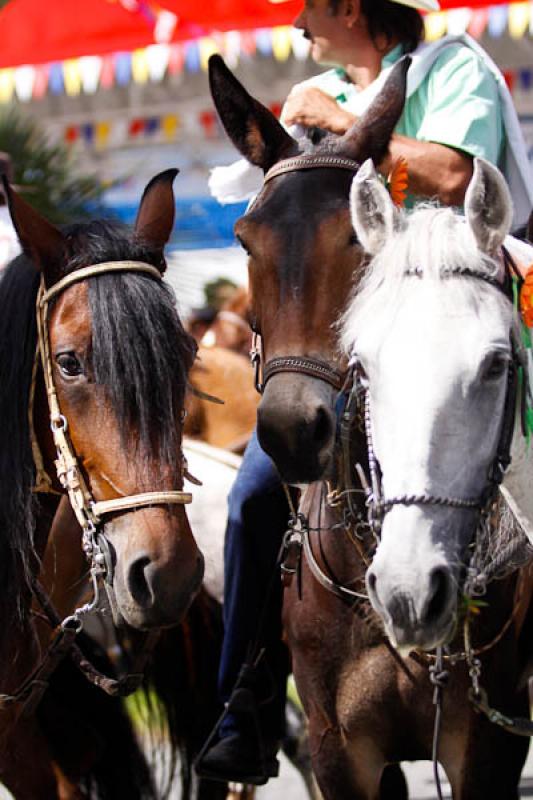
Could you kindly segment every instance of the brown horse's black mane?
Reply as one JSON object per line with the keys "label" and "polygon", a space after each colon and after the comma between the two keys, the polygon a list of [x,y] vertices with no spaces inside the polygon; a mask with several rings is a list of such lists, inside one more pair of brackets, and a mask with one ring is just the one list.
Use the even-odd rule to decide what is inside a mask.
{"label": "brown horse's black mane", "polygon": [[[89,284],[89,299],[92,318],[92,351],[90,368],[97,383],[102,384],[124,438],[136,431],[140,451],[156,458],[172,470],[179,467],[179,432],[176,425],[176,409],[182,409],[188,371],[196,354],[194,341],[184,329],[177,313],[172,292],[166,285],[148,276],[124,273],[94,277]],[[29,578],[34,530],[36,505],[32,490],[34,471],[28,420],[29,398],[36,344],[35,302],[40,277],[31,261],[23,255],[16,258],[6,269],[0,281],[0,431],[0,572],[3,613],[19,608],[24,574]],[[161,252],[150,248],[123,225],[104,220],[69,226],[63,231],[69,252],[62,273],[67,274],[80,267],[101,262],[127,259],[141,261],[163,268]]]}
{"label": "brown horse's black mane", "polygon": [[[0,578],[2,589],[0,601],[4,621],[21,619],[20,597],[22,577],[30,572],[29,562],[33,548],[33,538],[35,515],[35,497],[31,491],[34,478],[34,469],[30,439],[28,413],[30,390],[36,345],[35,303],[39,282],[39,276],[30,260],[21,254],[7,267],[0,281],[0,418]],[[4,635],[0,634],[0,645],[4,640]],[[2,631],[8,626],[2,625]]]}

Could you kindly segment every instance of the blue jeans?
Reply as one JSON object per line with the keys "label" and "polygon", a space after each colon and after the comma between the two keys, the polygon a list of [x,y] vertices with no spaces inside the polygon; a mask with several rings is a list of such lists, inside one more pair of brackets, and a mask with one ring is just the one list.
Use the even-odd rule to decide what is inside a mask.
{"label": "blue jeans", "polygon": [[[260,645],[266,651],[257,673],[259,685],[256,696],[260,703],[259,716],[264,738],[279,740],[283,735],[288,656],[286,648],[281,639],[282,583],[276,562],[288,521],[289,507],[275,466],[261,448],[254,432],[244,454],[242,464],[228,499],[228,520],[225,539],[224,638],[219,669],[219,693],[224,703],[228,700],[253,643],[260,631]],[[228,714],[220,727],[220,735],[224,736],[239,732],[250,720],[242,720],[242,715]]]}

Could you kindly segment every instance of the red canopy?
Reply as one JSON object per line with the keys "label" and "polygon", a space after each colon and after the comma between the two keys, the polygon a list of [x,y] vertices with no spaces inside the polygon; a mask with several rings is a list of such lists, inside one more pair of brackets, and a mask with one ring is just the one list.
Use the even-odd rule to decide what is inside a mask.
{"label": "red canopy", "polygon": [[[85,55],[133,50],[153,43],[157,25],[164,29],[162,40],[175,41],[201,36],[213,31],[267,27],[291,23],[302,7],[303,0],[287,0],[283,2],[266,0],[160,0],[60,0],[10,0],[0,12],[1,45],[0,50],[0,68],[65,60]],[[442,8],[450,8],[464,5],[466,0],[441,0]],[[487,6],[486,0],[470,0],[470,7]],[[492,0],[493,5],[507,0]]]}

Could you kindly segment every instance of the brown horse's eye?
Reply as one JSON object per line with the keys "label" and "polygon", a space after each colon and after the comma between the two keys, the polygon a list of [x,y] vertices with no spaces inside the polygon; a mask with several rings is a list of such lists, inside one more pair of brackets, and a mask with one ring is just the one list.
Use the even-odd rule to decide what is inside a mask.
{"label": "brown horse's eye", "polygon": [[251,255],[248,247],[241,237],[237,234],[236,233],[236,238],[239,243],[244,250],[248,255]]}
{"label": "brown horse's eye", "polygon": [[56,356],[56,361],[62,374],[66,377],[76,377],[83,374],[83,368],[81,363],[77,357],[72,351],[67,353],[62,353]]}

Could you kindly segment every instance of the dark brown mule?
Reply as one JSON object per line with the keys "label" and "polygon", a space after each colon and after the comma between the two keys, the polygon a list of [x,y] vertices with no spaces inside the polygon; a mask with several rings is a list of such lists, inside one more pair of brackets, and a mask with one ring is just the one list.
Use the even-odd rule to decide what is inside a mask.
{"label": "dark brown mule", "polygon": [[[359,164],[369,157],[380,163],[404,103],[405,67],[399,64],[366,114],[342,138],[327,136],[315,146],[292,140],[271,114],[244,90],[218,58],[212,57],[210,68],[212,94],[225,128],[240,153],[267,172],[265,185],[249,212],[236,224],[236,232],[249,255],[252,325],[262,336],[266,383],[258,415],[258,437],[287,481],[308,483],[325,479],[336,484],[336,402],[345,367],[338,354],[335,324],[363,267],[363,255],[349,220],[349,188]],[[285,596],[284,618],[296,680],[309,720],[313,764],[322,793],[327,800],[371,800],[407,797],[401,771],[386,765],[431,757],[433,716],[432,691],[426,657],[403,658],[388,645],[380,624],[362,593],[372,543],[355,537],[356,530],[343,522],[345,506],[332,507],[325,483],[313,484],[305,495],[303,509],[309,517],[312,548],[320,569],[334,582],[345,584],[353,594],[338,595],[326,589],[311,573],[308,558],[301,561],[299,579],[294,578]],[[517,788],[528,742],[508,735],[475,714],[467,702],[468,676],[463,664],[453,670],[445,703],[440,756],[452,783],[454,800],[518,798]],[[504,712],[528,714],[527,692],[520,680],[530,647],[532,621],[528,589],[519,588],[516,576],[490,588],[490,613],[476,629],[476,645],[495,643],[482,654],[489,695]],[[351,432],[349,464],[366,462],[366,442],[357,423]],[[355,502],[363,519],[366,511],[360,499]]]}
{"label": "dark brown mule", "polygon": [[[37,369],[34,402],[30,403],[36,340],[35,303],[41,277],[46,291],[77,269],[97,264],[129,261],[149,265],[143,272],[125,271],[96,275],[69,285],[51,301],[47,321],[53,381],[72,447],[89,491],[97,503],[149,492],[166,493],[161,501],[150,495],[149,502],[109,511],[101,531],[107,544],[107,580],[114,599],[115,620],[145,631],[177,624],[182,619],[199,588],[203,572],[203,560],[192,537],[183,506],[164,502],[164,497],[177,497],[182,488],[181,433],[185,386],[195,347],[180,324],[171,293],[159,279],[165,268],[163,249],[172,229],[174,217],[173,170],[156,177],[146,188],[133,232],[102,221],[72,227],[61,233],[13,193],[9,192],[10,211],[26,254],[12,263],[0,282],[1,330],[0,344],[1,414],[5,425],[0,444],[0,505],[3,588],[2,596],[1,687],[6,694],[14,693],[39,659],[40,643],[29,615],[32,584],[44,551],[59,494],[40,494],[36,505],[32,488],[35,478],[34,459],[40,451],[55,493],[63,491],[54,471],[54,451],[42,371]],[[56,798],[61,783],[36,720],[22,702],[3,710],[0,777],[21,798]],[[132,782],[131,797],[143,796],[143,787]],[[27,416],[32,405],[33,444]],[[30,759],[34,770],[25,768]]]}

